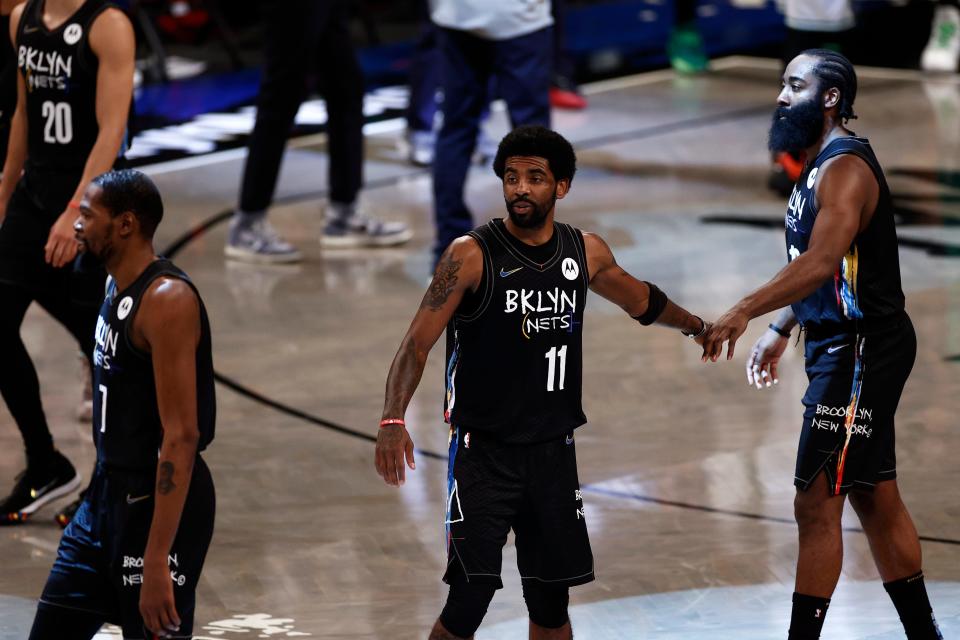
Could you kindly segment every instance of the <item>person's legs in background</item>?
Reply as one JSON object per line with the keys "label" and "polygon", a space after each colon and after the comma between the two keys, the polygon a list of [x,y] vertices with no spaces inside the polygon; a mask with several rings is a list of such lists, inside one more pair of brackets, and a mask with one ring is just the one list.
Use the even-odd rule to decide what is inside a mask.
{"label": "person's legs in background", "polygon": [[551,26],[533,33],[503,41],[496,42],[494,54],[497,84],[501,97],[506,101],[512,128],[524,125],[535,125],[550,126],[550,112],[549,93],[551,73],[552,48],[553,38]]}
{"label": "person's legs in background", "polygon": [[239,207],[231,221],[225,253],[228,258],[254,262],[294,262],[302,259],[298,250],[278,236],[266,220],[267,210],[272,201],[288,136],[296,114],[307,90],[308,57],[304,51],[315,51],[319,36],[329,18],[329,4],[300,0],[270,0],[263,3],[264,37],[264,59],[261,83],[257,104],[257,118],[250,140],[242,181]]}
{"label": "person's legs in background", "polygon": [[553,20],[553,72],[549,94],[550,103],[554,108],[577,110],[586,108],[588,102],[581,93],[574,80],[574,66],[566,50],[565,44],[566,38],[565,26],[566,0],[552,0],[551,9]]}
{"label": "person's legs in background", "polygon": [[394,222],[384,222],[359,214],[357,208],[357,195],[361,188],[364,154],[363,123],[364,80],[362,70],[357,59],[349,29],[349,3],[344,0],[330,0],[331,10],[316,50],[318,68],[328,112],[328,140],[330,193],[325,226],[321,238],[321,244],[326,247],[390,246],[407,242],[413,235],[406,225]]}
{"label": "person's legs in background", "polygon": [[[466,33],[448,29],[439,29],[440,71],[443,94],[443,124],[438,135],[433,171],[434,210],[437,235],[433,258],[434,265],[451,241],[473,229],[473,220],[464,198],[465,184],[479,129],[481,116],[487,100],[489,83],[492,71],[491,56],[494,43]],[[549,60],[544,66],[545,72],[549,77]]]}
{"label": "person's legs in background", "polygon": [[923,52],[921,60],[921,68],[927,71],[957,72],[960,64],[960,0],[937,0],[928,43]]}
{"label": "person's legs in background", "polygon": [[[81,478],[69,461],[55,448],[42,405],[39,382],[35,368],[20,335],[21,324],[28,308],[36,296],[24,288],[10,284],[0,284],[0,350],[4,355],[4,364],[0,369],[0,392],[10,413],[21,432],[26,451],[27,467],[18,477],[13,491],[0,504],[0,524],[21,522],[47,503],[80,487]],[[44,306],[58,320],[74,332],[79,323],[65,320],[59,309],[53,309],[46,300]],[[85,352],[92,352],[94,322],[88,322],[88,339],[82,343]],[[70,305],[69,300],[58,301],[59,306]],[[95,312],[90,316],[95,319]]]}
{"label": "person's legs in background", "polygon": [[697,5],[698,0],[674,0],[674,21],[667,47],[667,51],[672,67],[679,73],[690,74],[703,72],[708,69],[709,61],[702,38],[696,25]]}
{"label": "person's legs in background", "polygon": [[409,159],[412,164],[425,167],[432,165],[436,135],[434,126],[437,112],[437,94],[440,82],[437,43],[437,28],[430,19],[426,0],[422,0],[420,8],[420,33],[410,60],[409,86],[410,94],[406,116],[407,124],[407,142],[409,146]]}

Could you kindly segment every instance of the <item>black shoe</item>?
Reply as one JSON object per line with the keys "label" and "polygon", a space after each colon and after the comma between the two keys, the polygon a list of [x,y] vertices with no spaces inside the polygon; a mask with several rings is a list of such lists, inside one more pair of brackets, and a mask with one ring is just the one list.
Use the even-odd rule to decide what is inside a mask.
{"label": "black shoe", "polygon": [[54,517],[55,521],[59,524],[61,528],[66,528],[73,518],[80,506],[85,496],[85,491],[83,491],[76,500],[72,501],[56,513]]}
{"label": "black shoe", "polygon": [[27,469],[18,475],[16,484],[11,494],[0,503],[0,524],[17,524],[25,521],[42,506],[79,488],[81,483],[81,478],[72,465],[62,454],[56,451],[50,462],[42,466],[28,464]]}

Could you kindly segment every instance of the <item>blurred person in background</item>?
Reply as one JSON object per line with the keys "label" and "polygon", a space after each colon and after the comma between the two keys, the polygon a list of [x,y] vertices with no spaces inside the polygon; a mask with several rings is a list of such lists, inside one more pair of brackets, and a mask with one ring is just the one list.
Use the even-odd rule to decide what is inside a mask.
{"label": "blurred person in background", "polygon": [[672,67],[679,73],[691,74],[703,72],[708,69],[709,61],[703,39],[696,24],[697,6],[697,0],[674,0],[674,21],[667,47],[667,51]]}
{"label": "blurred person in background", "polygon": [[301,254],[295,247],[280,237],[267,220],[267,211],[273,199],[286,143],[298,109],[308,93],[311,72],[316,72],[328,110],[329,194],[325,225],[320,240],[322,246],[329,248],[398,245],[410,240],[412,233],[404,224],[383,222],[362,214],[357,208],[357,196],[362,184],[364,81],[349,31],[351,0],[268,0],[263,2],[264,52],[263,71],[257,105],[257,115],[242,180],[240,200],[230,225],[225,251],[227,259],[265,263],[299,262]]}
{"label": "blurred person in background", "polygon": [[[420,0],[420,33],[410,63],[410,97],[406,115],[407,123],[407,156],[412,165],[427,167],[432,166],[438,129],[442,120],[441,106],[442,96],[440,85],[440,53],[438,49],[438,28],[430,21],[428,0]],[[493,160],[497,147],[496,142],[486,134],[483,127],[490,115],[489,105],[495,98],[495,88],[492,81],[488,89],[488,97],[481,116],[481,123],[478,129],[474,159],[481,165]]]}
{"label": "blurred person in background", "polygon": [[574,66],[566,46],[565,16],[567,0],[551,0],[551,10],[554,22],[553,31],[554,39],[553,43],[554,51],[553,73],[549,95],[551,106],[558,109],[579,110],[586,108],[587,101],[580,91],[574,79]]}
{"label": "blurred person in background", "polygon": [[464,198],[466,178],[476,143],[482,112],[488,100],[488,89],[491,78],[495,81],[498,94],[506,103],[511,127],[529,124],[550,126],[549,92],[554,64],[551,4],[548,0],[430,0],[431,18],[438,28],[441,85],[443,92],[443,123],[438,135],[433,170],[434,208],[436,231],[433,259],[435,264],[443,250],[455,239],[473,229],[474,222]]}
{"label": "blurred person in background", "polygon": [[923,52],[921,60],[921,67],[928,71],[957,72],[960,61],[960,0],[937,0],[931,28],[930,38]]}

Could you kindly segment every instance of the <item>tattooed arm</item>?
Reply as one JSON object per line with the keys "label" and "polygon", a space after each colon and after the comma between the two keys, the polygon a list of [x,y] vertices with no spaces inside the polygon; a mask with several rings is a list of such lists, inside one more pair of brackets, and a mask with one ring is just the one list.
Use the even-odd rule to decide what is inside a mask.
{"label": "tattooed arm", "polygon": [[172,278],[161,278],[153,283],[145,295],[134,321],[132,336],[135,346],[151,354],[153,365],[158,405],[163,431],[158,463],[153,516],[143,560],[143,580],[140,599],[140,610],[147,628],[157,635],[171,631],[180,624],[175,607],[168,557],[177,532],[189,487],[199,439],[196,385],[196,354],[201,332],[199,303],[191,287],[181,280]]}
{"label": "tattooed arm", "polygon": [[[429,352],[448,324],[467,290],[476,291],[482,277],[483,264],[482,251],[474,239],[464,235],[452,243],[442,255],[431,283],[391,365],[386,385],[383,419],[402,419],[421,378]],[[403,425],[392,425],[379,428],[375,457],[375,467],[386,483],[395,486],[403,485],[405,479],[404,459],[411,469],[415,468],[412,441]]]}

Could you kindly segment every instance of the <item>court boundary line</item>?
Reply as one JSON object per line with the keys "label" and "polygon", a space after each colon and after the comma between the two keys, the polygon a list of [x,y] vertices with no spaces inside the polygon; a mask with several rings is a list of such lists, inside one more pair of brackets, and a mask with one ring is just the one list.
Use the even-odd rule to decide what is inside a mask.
{"label": "court boundary line", "polygon": [[[590,484],[580,486],[582,491],[615,499],[646,503],[704,513],[734,517],[777,524],[795,525],[794,519],[710,506],[605,488]],[[333,422],[299,409],[290,406],[259,393],[222,374],[215,372],[214,379],[241,396],[287,415],[304,421],[351,437],[369,442],[377,442],[377,436]],[[960,546],[960,539],[954,539],[919,535],[919,540],[926,542]],[[425,458],[443,461],[448,461],[448,455],[426,449],[416,448],[415,453]],[[843,527],[843,532],[856,533],[865,533],[863,529],[856,527]]]}

